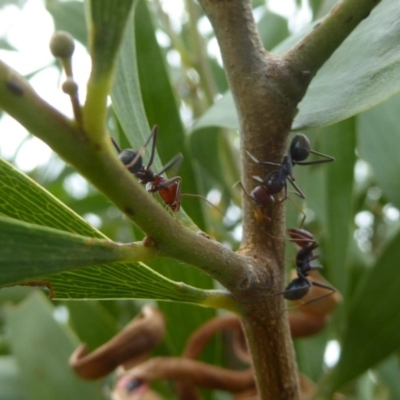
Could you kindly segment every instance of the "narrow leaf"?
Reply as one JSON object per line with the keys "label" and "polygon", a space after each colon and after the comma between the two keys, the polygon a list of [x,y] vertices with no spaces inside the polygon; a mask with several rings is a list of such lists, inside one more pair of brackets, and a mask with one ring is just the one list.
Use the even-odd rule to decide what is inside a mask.
{"label": "narrow leaf", "polygon": [[89,45],[93,63],[93,68],[92,75],[95,77],[101,77],[110,73],[114,66],[127,21],[129,18],[134,1],[132,0],[121,0],[117,2],[113,0],[107,0],[97,1],[93,0],[89,2],[90,6],[89,16],[90,36],[90,40]]}
{"label": "narrow leaf", "polygon": [[[139,149],[147,139],[150,132],[144,107],[141,93],[137,66],[135,36],[134,35],[133,22],[129,21],[126,34],[122,43],[121,50],[118,60],[116,71],[116,78],[111,95],[113,103],[113,108],[120,123],[132,147]],[[153,164],[157,168],[161,168],[161,163],[157,157]]]}
{"label": "narrow leaf", "polygon": [[343,338],[341,357],[330,379],[329,386],[332,392],[337,388],[359,375],[382,360],[394,351],[400,347],[400,317],[397,301],[400,284],[400,278],[397,261],[400,257],[400,234],[397,234],[378,259],[371,269],[365,274],[364,278],[360,283],[357,291],[349,308],[346,324],[346,329]]}
{"label": "narrow leaf", "polygon": [[145,259],[145,254],[140,251],[142,246],[134,245],[120,245],[108,240],[86,237],[50,228],[18,221],[10,218],[0,217],[0,241],[2,245],[0,249],[0,268],[2,272],[0,279],[0,285],[14,284],[22,280],[33,279],[42,276],[86,266],[125,260],[130,257],[130,250],[139,249],[138,259]]}
{"label": "narrow leaf", "polygon": [[335,157],[335,162],[320,167],[324,169],[326,180],[326,218],[327,224],[326,229],[329,233],[326,242],[325,247],[327,251],[326,257],[330,262],[330,267],[328,273],[328,279],[342,294],[346,293],[347,283],[347,270],[348,266],[346,262],[348,254],[353,211],[352,206],[355,157],[356,133],[355,119],[353,118],[323,129],[322,142],[321,151]]}
{"label": "narrow leaf", "polygon": [[399,148],[400,138],[400,133],[398,119],[398,115],[400,108],[400,96],[396,97],[375,108],[364,113],[359,116],[358,135],[360,155],[369,163],[373,170],[375,178],[385,194],[396,207],[400,209],[400,181],[398,175],[400,168]]}

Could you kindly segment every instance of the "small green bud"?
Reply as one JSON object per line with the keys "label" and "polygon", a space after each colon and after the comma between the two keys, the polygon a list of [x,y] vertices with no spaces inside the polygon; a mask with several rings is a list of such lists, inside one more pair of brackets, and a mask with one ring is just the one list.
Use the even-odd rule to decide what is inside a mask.
{"label": "small green bud", "polygon": [[70,77],[69,76],[63,84],[62,83],[62,88],[63,92],[71,96],[73,96],[77,94],[78,90],[78,86],[76,82]]}
{"label": "small green bud", "polygon": [[66,59],[71,58],[75,47],[74,42],[72,36],[67,32],[63,31],[59,31],[54,33],[51,39],[50,44],[50,49],[53,55],[62,59]]}

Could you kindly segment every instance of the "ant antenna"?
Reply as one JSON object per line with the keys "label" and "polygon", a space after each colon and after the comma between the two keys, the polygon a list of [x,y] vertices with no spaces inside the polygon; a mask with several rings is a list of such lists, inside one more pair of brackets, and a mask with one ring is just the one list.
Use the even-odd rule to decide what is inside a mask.
{"label": "ant antenna", "polygon": [[135,165],[143,154],[151,139],[152,140],[153,139],[152,147],[151,152],[150,158],[148,164],[145,169],[148,170],[150,167],[154,159],[155,151],[156,139],[158,131],[158,125],[154,125],[150,134],[146,141],[142,146],[133,159],[127,164],[125,164],[126,168],[129,169]]}
{"label": "ant antenna", "polygon": [[192,197],[201,199],[207,203],[208,203],[208,205],[212,207],[216,210],[223,216],[224,216],[224,214],[221,209],[214,204],[206,198],[204,196],[197,194],[186,193],[182,193],[181,196],[182,197]]}

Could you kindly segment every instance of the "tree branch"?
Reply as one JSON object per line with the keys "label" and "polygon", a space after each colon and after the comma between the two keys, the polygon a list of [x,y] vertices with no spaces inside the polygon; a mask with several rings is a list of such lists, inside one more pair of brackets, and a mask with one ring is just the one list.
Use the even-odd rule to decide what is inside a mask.
{"label": "tree branch", "polygon": [[369,16],[374,7],[378,5],[381,0],[341,0],[321,22],[316,23],[312,31],[305,37],[292,49],[282,56],[287,62],[299,70],[308,71],[313,77],[321,67],[341,44],[360,23]]}
{"label": "tree branch", "polygon": [[[255,155],[259,160],[280,163],[287,149],[287,139],[298,105],[317,71],[350,33],[369,13],[379,1],[345,0],[336,7],[322,23],[291,51],[281,56],[272,55],[263,49],[252,14],[252,2],[248,0],[217,1],[213,0],[199,0],[212,25],[219,44],[226,72],[238,115],[241,138],[242,183],[248,192],[257,185],[251,177],[256,176],[264,177],[270,169],[255,163],[246,155],[246,151]],[[254,272],[257,277],[249,286],[247,291],[235,294],[244,309],[243,322],[257,375],[259,395],[263,399],[299,399],[299,393],[294,356],[287,322],[287,318],[283,318],[284,310],[283,296],[273,295],[282,291],[284,280],[284,240],[273,240],[284,237],[284,219],[282,202],[277,201],[262,210],[269,217],[261,218],[248,196],[243,196],[243,235],[241,253],[253,256],[259,262]]]}

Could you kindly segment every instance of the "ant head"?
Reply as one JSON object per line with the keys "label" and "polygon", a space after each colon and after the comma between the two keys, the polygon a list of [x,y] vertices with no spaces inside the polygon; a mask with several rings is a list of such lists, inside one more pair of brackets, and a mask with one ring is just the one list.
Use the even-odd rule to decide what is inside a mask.
{"label": "ant head", "polygon": [[291,301],[298,300],[306,296],[309,291],[311,287],[310,283],[307,279],[299,277],[292,280],[286,288],[284,292],[283,291],[284,298]]}
{"label": "ant head", "polygon": [[136,160],[128,169],[131,173],[136,174],[142,170],[143,168],[143,164],[142,157],[140,156],[138,151],[130,149],[124,149],[126,150],[122,150],[118,156],[122,163],[126,166],[130,165],[135,159],[136,157]]}
{"label": "ant head", "polygon": [[301,134],[296,134],[293,139],[290,146],[289,153],[293,161],[302,161],[306,159],[309,155],[311,151],[311,147],[310,143],[308,139],[305,135]]}
{"label": "ant head", "polygon": [[255,187],[250,193],[250,196],[252,200],[253,200],[255,204],[261,207],[265,207],[269,204],[271,204],[275,201],[274,199],[268,191],[268,189],[264,186],[260,186]]}

